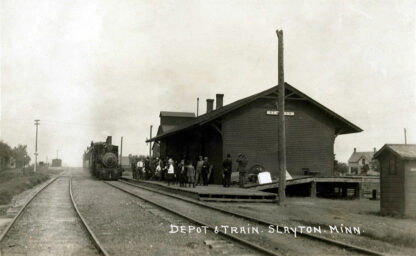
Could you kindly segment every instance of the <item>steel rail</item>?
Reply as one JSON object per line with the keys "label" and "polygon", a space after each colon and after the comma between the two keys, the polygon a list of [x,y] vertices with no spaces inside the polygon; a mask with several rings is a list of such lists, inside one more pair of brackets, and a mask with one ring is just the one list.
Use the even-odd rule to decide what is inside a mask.
{"label": "steel rail", "polygon": [[[267,221],[243,214],[213,206],[194,200],[180,196],[175,195],[164,192],[157,189],[151,188],[141,185],[136,184],[129,182],[124,181],[122,177],[119,181],[125,184],[136,187],[167,196],[181,200],[200,206],[204,207],[224,213],[232,215],[265,225],[282,226],[275,223],[271,223]],[[384,256],[384,254],[372,250],[357,246],[338,241],[320,236],[312,234],[306,233],[297,233],[297,235],[312,239],[328,244],[352,251],[363,253],[369,255],[380,256]]]}
{"label": "steel rail", "polygon": [[72,189],[72,176],[70,177],[69,186],[69,191],[72,204],[85,229],[86,229],[88,234],[91,238],[95,246],[99,252],[105,256],[110,256],[110,255],[107,251],[102,245],[92,230],[87,223],[80,211],[74,199]]}
{"label": "steel rail", "polygon": [[[104,180],[104,183],[128,194],[134,197],[136,197],[149,203],[165,210],[176,215],[186,219],[198,225],[209,227],[209,231],[210,229],[213,233],[216,228],[211,225],[203,222],[192,217],[182,214],[171,208],[155,202],[133,193],[126,190],[108,182]],[[246,240],[242,239],[238,237],[224,232],[218,229],[218,234],[238,242],[243,245],[251,248],[257,251],[262,253],[262,255],[282,256],[278,253],[262,247]]]}
{"label": "steel rail", "polygon": [[17,220],[21,215],[26,208],[33,200],[37,195],[45,189],[51,184],[59,178],[62,176],[60,175],[51,180],[33,195],[22,207],[19,211],[6,228],[2,233],[0,236],[0,242],[4,239],[11,228],[15,223]]}

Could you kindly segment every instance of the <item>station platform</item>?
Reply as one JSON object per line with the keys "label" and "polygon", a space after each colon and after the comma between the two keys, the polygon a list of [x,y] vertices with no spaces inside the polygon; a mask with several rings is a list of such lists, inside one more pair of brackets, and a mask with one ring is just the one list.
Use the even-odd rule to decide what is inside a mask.
{"label": "station platform", "polygon": [[130,182],[142,185],[161,190],[166,192],[173,193],[189,197],[195,199],[203,201],[212,202],[237,202],[260,203],[269,203],[276,202],[276,194],[272,193],[236,187],[231,186],[226,188],[221,185],[210,184],[207,186],[197,186],[194,188],[185,187],[181,187],[177,184],[168,186],[166,182],[159,181],[137,180],[132,179],[132,177],[123,175],[124,176],[120,179]]}
{"label": "station platform", "polygon": [[[309,196],[314,197],[318,195],[322,197],[350,197],[361,198],[369,193],[367,190],[379,187],[379,183],[380,179],[379,176],[353,176],[331,177],[322,177],[300,176],[286,181],[286,193],[295,192],[301,192],[306,189],[305,193],[301,194],[304,196]],[[254,184],[248,185],[245,187],[252,190],[273,192],[274,193],[278,193],[279,181],[277,180],[271,183],[263,184]]]}

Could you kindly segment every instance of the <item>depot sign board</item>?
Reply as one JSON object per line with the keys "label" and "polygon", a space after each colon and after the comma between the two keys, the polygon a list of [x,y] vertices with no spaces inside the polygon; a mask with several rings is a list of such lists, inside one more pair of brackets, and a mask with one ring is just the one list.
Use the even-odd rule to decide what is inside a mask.
{"label": "depot sign board", "polygon": [[[269,115],[273,115],[277,116],[279,113],[279,111],[273,110],[267,110],[266,114]],[[289,111],[285,111],[285,116],[293,116],[296,114],[293,112]]]}

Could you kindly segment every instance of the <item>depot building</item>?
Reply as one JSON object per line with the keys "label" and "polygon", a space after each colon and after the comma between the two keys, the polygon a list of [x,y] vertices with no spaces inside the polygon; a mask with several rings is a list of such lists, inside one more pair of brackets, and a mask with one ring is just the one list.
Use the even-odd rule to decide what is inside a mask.
{"label": "depot building", "polygon": [[[273,178],[279,177],[278,165],[278,117],[279,113],[277,109],[278,85],[272,88],[223,106],[224,95],[216,94],[216,106],[214,110],[214,99],[207,99],[207,112],[197,117],[192,113],[161,111],[160,116],[160,125],[156,136],[149,140],[157,143],[157,154],[161,157],[172,157],[178,160],[185,156],[189,159],[193,160],[200,155],[208,157],[210,162],[214,167],[212,182],[217,183],[222,183],[222,162],[227,154],[231,154],[233,161],[233,171],[237,170],[236,157],[241,153],[246,155],[248,162],[247,169],[253,169],[260,166],[271,173]],[[334,164],[334,143],[337,136],[347,134],[361,132],[361,129],[290,85],[286,83],[285,88],[286,102],[286,138],[287,170],[292,176],[309,175],[332,176]]]}

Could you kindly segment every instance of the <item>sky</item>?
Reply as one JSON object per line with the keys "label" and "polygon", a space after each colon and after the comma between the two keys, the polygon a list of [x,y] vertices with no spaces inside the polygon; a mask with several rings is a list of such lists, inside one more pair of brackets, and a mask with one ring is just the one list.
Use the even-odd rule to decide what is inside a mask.
{"label": "sky", "polygon": [[120,136],[124,137],[123,154],[148,154],[148,146],[145,142],[151,124],[155,135],[158,126],[160,110],[196,112],[196,97],[201,99],[200,112],[205,112],[205,98],[215,98],[215,93],[223,93],[226,104],[277,85],[277,44],[276,29],[284,29],[285,59],[285,81],[363,129],[361,133],[337,136],[334,147],[337,160],[346,162],[355,147],[360,151],[370,151],[387,143],[404,143],[403,128],[407,128],[407,143],[416,143],[416,43],[416,4],[411,1],[298,1],[259,1],[117,0],[36,0],[1,0],[1,66],[0,139],[12,146],[25,143],[33,160],[35,137],[34,119],[40,119],[38,149],[40,162],[56,157],[57,153],[66,165],[80,166],[83,152],[91,140],[104,141],[107,135],[112,135],[114,144],[119,144]]}

